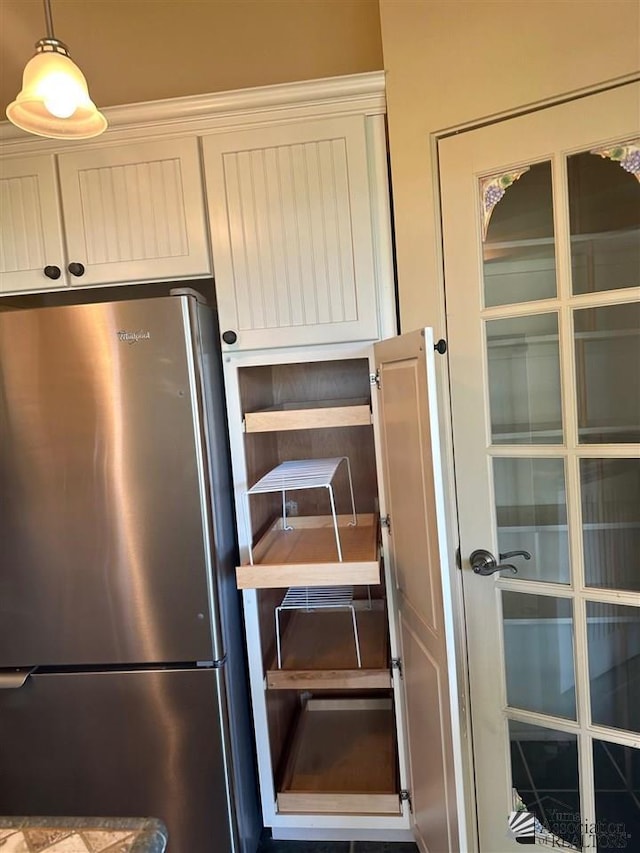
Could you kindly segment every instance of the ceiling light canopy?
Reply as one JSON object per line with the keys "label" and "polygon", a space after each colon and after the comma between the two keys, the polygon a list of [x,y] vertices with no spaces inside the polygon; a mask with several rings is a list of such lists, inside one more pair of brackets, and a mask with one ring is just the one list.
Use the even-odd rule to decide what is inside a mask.
{"label": "ceiling light canopy", "polygon": [[47,36],[36,43],[36,53],[29,61],[24,69],[22,90],[7,108],[6,115],[13,124],[30,133],[51,138],[66,139],[83,139],[97,136],[107,128],[107,120],[90,99],[86,79],[81,71],[70,58],[68,48],[54,36],[50,5],[50,0],[44,0]]}

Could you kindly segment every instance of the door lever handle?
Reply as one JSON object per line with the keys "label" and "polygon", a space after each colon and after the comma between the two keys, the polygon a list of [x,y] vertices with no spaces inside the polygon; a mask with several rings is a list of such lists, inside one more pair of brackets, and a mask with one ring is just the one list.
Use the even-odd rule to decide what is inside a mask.
{"label": "door lever handle", "polygon": [[525,550],[514,550],[512,551],[508,551],[503,553],[499,553],[500,560],[503,560],[515,557],[520,556],[524,557],[524,559],[529,560],[531,559],[531,553]]}
{"label": "door lever handle", "polygon": [[500,571],[507,570],[511,571],[515,574],[518,574],[518,569],[510,563],[498,563],[493,555],[488,551],[484,549],[477,549],[472,552],[469,558],[470,563],[474,573],[484,576],[488,576]]}

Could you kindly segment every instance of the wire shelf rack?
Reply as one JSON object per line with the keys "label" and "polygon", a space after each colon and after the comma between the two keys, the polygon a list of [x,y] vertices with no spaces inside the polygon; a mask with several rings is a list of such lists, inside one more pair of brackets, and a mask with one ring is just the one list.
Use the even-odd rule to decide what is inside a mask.
{"label": "wire shelf rack", "polygon": [[[282,496],[282,526],[284,531],[294,529],[287,523],[286,506],[286,493],[295,490],[325,488],[328,492],[333,523],[338,560],[343,561],[333,485],[334,478],[342,463],[346,466],[351,501],[352,519],[350,526],[357,525],[351,468],[348,456],[330,458],[294,460],[281,463],[258,480],[246,493],[247,519],[249,527],[248,542],[252,542],[249,499],[251,495],[280,492]],[[326,610],[345,609],[350,610],[358,668],[362,665],[352,586],[336,586],[332,587],[289,587],[279,607],[275,607],[275,622],[278,668],[282,667],[280,624],[280,615],[283,610]],[[249,546],[250,562],[253,566],[253,547]]]}
{"label": "wire shelf rack", "polygon": [[318,587],[314,588],[302,587],[293,587],[288,589],[280,605],[275,608],[275,620],[277,655],[278,669],[282,668],[281,640],[280,631],[280,614],[282,610],[302,610],[306,611],[348,609],[351,613],[356,654],[358,668],[362,667],[358,630],[353,599],[353,586],[340,586],[338,587]]}
{"label": "wire shelf rack", "polygon": [[[352,518],[349,526],[356,526],[357,522],[351,468],[348,456],[329,458],[297,460],[283,462],[268,472],[246,491],[247,520],[249,528],[248,542],[252,541],[250,517],[251,519],[249,496],[259,494],[281,492],[282,498],[282,523],[284,531],[293,529],[287,522],[286,507],[286,493],[293,490],[325,488],[328,492],[334,528],[336,545],[339,562],[343,560],[335,502],[333,480],[338,469],[343,462],[346,466],[351,500]],[[253,565],[253,549],[250,543],[249,548],[250,565]]]}

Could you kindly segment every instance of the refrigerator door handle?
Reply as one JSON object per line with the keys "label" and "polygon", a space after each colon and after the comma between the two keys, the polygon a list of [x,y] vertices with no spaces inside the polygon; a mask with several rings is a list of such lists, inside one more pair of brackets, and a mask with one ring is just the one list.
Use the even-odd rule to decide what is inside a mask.
{"label": "refrigerator door handle", "polygon": [[0,671],[0,689],[18,689],[24,686],[24,685],[31,673],[35,671],[36,667],[32,667],[30,668]]}

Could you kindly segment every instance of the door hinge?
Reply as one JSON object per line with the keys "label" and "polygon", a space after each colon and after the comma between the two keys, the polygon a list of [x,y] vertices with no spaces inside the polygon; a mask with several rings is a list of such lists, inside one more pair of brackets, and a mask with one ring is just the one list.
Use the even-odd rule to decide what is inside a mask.
{"label": "door hinge", "polygon": [[371,386],[375,386],[379,390],[381,386],[381,380],[380,371],[381,370],[377,369],[375,374],[371,373],[369,377]]}
{"label": "door hinge", "polygon": [[387,516],[381,517],[380,522],[381,522],[381,526],[387,529],[390,536],[391,534],[391,522],[390,515],[385,515]]}
{"label": "door hinge", "polygon": [[400,678],[403,678],[403,674],[402,661],[400,658],[391,658],[391,668],[397,670],[399,674]]}
{"label": "door hinge", "polygon": [[412,811],[412,801],[410,791],[404,789],[400,791],[400,802],[408,802],[410,810]]}

